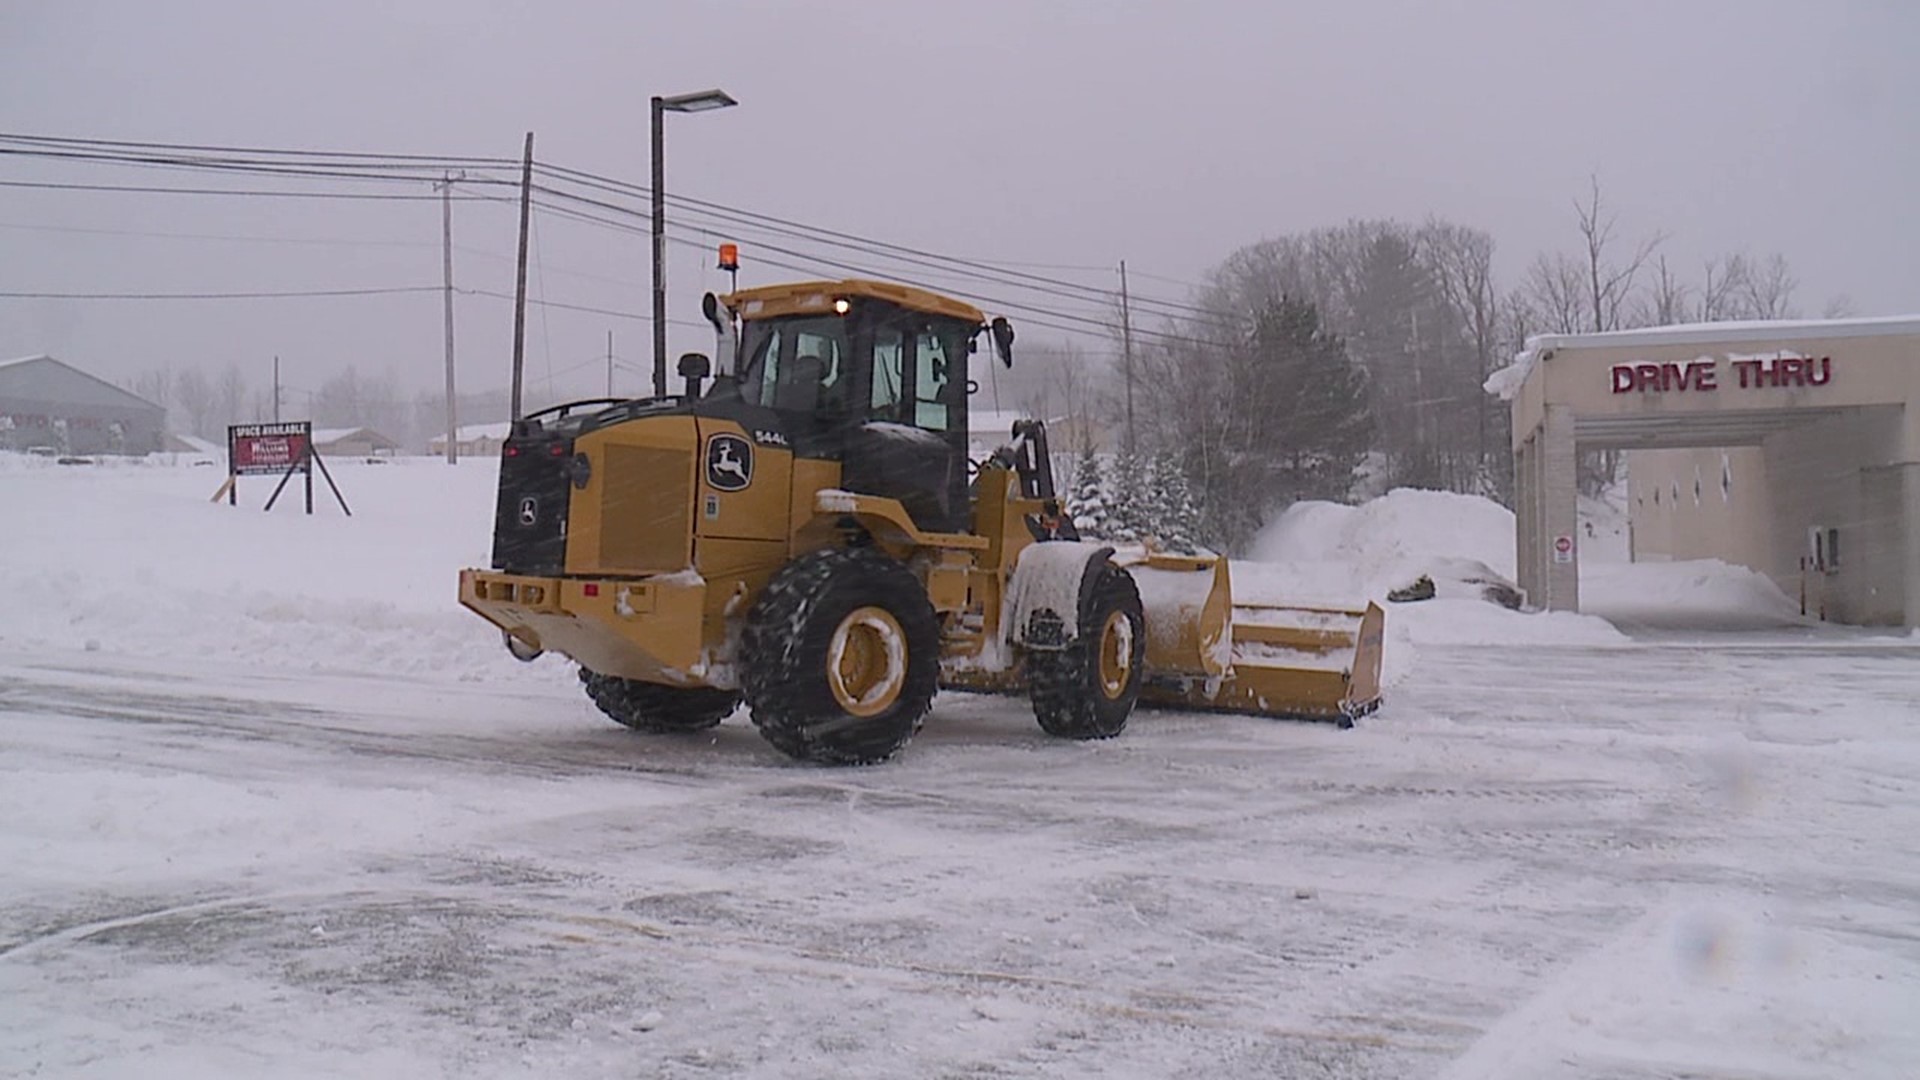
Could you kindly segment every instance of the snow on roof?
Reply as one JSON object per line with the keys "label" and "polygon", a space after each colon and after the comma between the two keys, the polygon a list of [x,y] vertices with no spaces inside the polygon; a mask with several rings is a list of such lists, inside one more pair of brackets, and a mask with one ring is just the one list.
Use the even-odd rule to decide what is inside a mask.
{"label": "snow on roof", "polygon": [[15,383],[14,392],[26,396],[89,406],[131,407],[164,412],[164,407],[94,375],[45,353],[0,361],[0,370],[25,367],[31,364],[44,364],[46,368],[38,372],[26,371],[16,378],[10,374],[9,381]]}
{"label": "snow on roof", "polygon": [[226,448],[215,444],[207,440],[191,435],[176,434],[172,437],[187,446],[191,447],[191,452],[212,455],[225,453]]}
{"label": "snow on roof", "polygon": [[1547,334],[1530,336],[1512,364],[1491,373],[1482,388],[1508,401],[1515,395],[1545,351],[1572,348],[1617,348],[1696,344],[1740,343],[1745,344],[1887,336],[1920,335],[1920,315],[1814,320],[1757,320],[1680,324],[1616,331],[1573,334]]}
{"label": "snow on roof", "polygon": [[[998,410],[976,409],[969,413],[969,429],[976,436],[1010,436],[1015,421],[1035,418],[1031,411],[1022,409],[1006,409]],[[1049,425],[1058,423],[1060,418],[1046,418]]]}
{"label": "snow on roof", "polygon": [[397,444],[390,438],[369,427],[359,426],[355,427],[332,429],[311,429],[311,437],[314,444],[323,447],[329,444],[356,438],[366,439],[377,444]]}
{"label": "snow on roof", "polygon": [[[503,421],[498,423],[466,425],[456,428],[456,442],[467,442],[488,439],[504,441],[511,432],[511,421]],[[435,445],[443,445],[445,441],[445,433],[441,432],[431,438]]]}

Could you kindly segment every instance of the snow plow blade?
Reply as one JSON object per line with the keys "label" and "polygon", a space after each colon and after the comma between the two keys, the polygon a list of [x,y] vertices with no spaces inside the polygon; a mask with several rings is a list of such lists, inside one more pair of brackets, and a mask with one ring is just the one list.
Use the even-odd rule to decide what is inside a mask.
{"label": "snow plow blade", "polygon": [[1153,554],[1128,566],[1140,589],[1148,623],[1147,676],[1141,701],[1158,705],[1336,722],[1345,725],[1376,710],[1381,700],[1380,675],[1384,636],[1384,610],[1371,602],[1363,610],[1233,602],[1226,559]]}

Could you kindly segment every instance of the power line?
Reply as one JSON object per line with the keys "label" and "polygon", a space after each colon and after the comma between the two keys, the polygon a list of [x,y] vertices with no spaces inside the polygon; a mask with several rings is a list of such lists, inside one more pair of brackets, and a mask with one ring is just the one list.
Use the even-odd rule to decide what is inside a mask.
{"label": "power line", "polygon": [[[256,189],[212,188],[190,188],[170,186],[95,184],[36,181],[0,180],[0,186],[15,188],[192,195],[293,198],[383,201],[439,201],[440,195],[427,194],[325,191],[291,191]],[[485,196],[454,196],[455,201],[481,201]]]}
{"label": "power line", "polygon": [[60,136],[45,136],[15,133],[0,133],[0,141],[63,145],[171,150],[212,153],[271,155],[294,157],[343,157],[384,160],[481,165],[513,166],[520,163],[515,159],[444,155],[326,151],[277,148],[241,147],[94,139]]}
{"label": "power line", "polygon": [[[402,175],[394,170],[463,161],[483,168],[515,165],[510,159],[419,155],[371,154],[133,142],[0,134],[0,140],[24,144],[28,149],[0,149],[0,154],[45,157],[69,161],[341,180],[432,183],[434,177]],[[727,234],[765,234],[827,246],[918,268],[915,273],[972,280],[1070,301],[1112,303],[1114,291],[989,262],[946,255],[686,196],[668,197],[680,210],[725,224]],[[419,194],[88,184],[35,181],[0,181],[4,187],[289,198],[419,200],[436,196]],[[1074,333],[1111,332],[1110,318],[945,285],[940,291],[993,306],[1029,313],[1029,322]],[[563,166],[535,163],[542,173],[564,183],[626,197],[648,194],[649,188]],[[757,239],[764,249],[844,273],[901,278],[892,271],[878,273],[861,264]],[[626,218],[647,219],[650,214],[627,205],[541,184],[535,191]],[[631,232],[643,230],[544,200],[541,208],[567,218]],[[1141,302],[1159,307],[1164,317],[1176,312],[1211,314],[1205,308],[1143,296]],[[1142,329],[1141,334],[1166,341],[1204,342],[1178,334]],[[510,201],[475,192],[458,198],[466,200]],[[477,176],[471,183],[508,185],[513,181]],[[570,305],[576,308],[631,319],[630,314]],[[677,227],[705,232],[707,225],[680,221]],[[1079,268],[1074,264],[1034,264],[1059,268]],[[763,258],[762,262],[812,272]],[[169,298],[177,294],[151,294],[151,298]]]}
{"label": "power line", "polygon": [[[269,243],[277,245],[372,246],[407,247],[433,247],[437,245],[429,241],[416,241],[361,239],[354,240],[253,235],[188,233],[140,230],[129,230],[7,222],[0,222],[0,229],[9,229],[77,234],[164,239],[202,240],[232,242]],[[456,245],[456,249],[482,255],[496,254]]]}
{"label": "power line", "polygon": [[[934,260],[941,265],[967,267],[984,273],[1005,284],[1018,284],[1013,279],[1075,291],[1105,299],[1113,297],[1112,290],[1045,276],[965,258],[932,252],[729,206],[688,196],[668,194],[666,201],[726,218],[743,219],[794,230],[873,254],[891,254]],[[650,189],[575,169],[536,163],[536,168],[562,179],[618,193],[642,196],[650,194]],[[1205,309],[1173,301],[1153,299],[1155,304],[1207,315]],[[637,213],[629,209],[601,203],[625,213]]]}
{"label": "power line", "polygon": [[[515,163],[508,158],[461,155],[390,154],[89,139],[0,133],[0,142],[18,143],[26,149],[0,149],[0,153],[102,163],[367,181],[432,183],[432,176],[374,172],[436,165],[444,169],[458,164],[484,168],[505,168]],[[769,230],[779,235],[847,248],[872,256],[1008,286],[1026,288],[1065,299],[1111,301],[1113,290],[1027,272],[1020,266],[1093,271],[1099,268],[1079,264],[997,262],[941,254],[677,194],[668,199],[690,212],[714,217],[732,226]],[[617,194],[647,196],[650,188],[576,169],[541,163],[540,171],[564,182]],[[584,202],[618,213],[642,216],[631,208],[543,186],[545,193]],[[1140,303],[1177,312],[1208,314],[1205,309],[1175,301],[1143,296]],[[514,181],[502,178],[477,178],[473,182],[508,186]],[[1179,279],[1155,278],[1184,284]]]}
{"label": "power line", "polygon": [[0,291],[0,298],[13,299],[110,300],[224,300],[368,296],[440,291],[443,286],[407,286],[334,289],[239,292],[90,292],[30,292]]}
{"label": "power line", "polygon": [[[530,298],[526,302],[531,305],[595,314],[643,322],[651,322],[651,315],[556,301]],[[514,299],[511,294],[478,288],[456,288],[456,293],[480,296],[510,301]],[[674,325],[693,328],[711,328],[708,323],[676,319],[668,319],[669,325]]]}

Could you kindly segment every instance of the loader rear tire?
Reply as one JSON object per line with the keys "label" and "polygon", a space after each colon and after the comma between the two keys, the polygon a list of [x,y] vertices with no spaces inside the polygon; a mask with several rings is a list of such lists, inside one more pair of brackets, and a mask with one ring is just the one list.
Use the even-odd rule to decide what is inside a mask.
{"label": "loader rear tire", "polygon": [[1041,728],[1054,736],[1083,740],[1113,738],[1123,732],[1141,692],[1145,665],[1146,630],[1142,603],[1133,577],[1120,567],[1102,563],[1090,588],[1083,589],[1076,636],[1065,648],[1029,651],[1026,660],[1033,710]]}
{"label": "loader rear tire", "polygon": [[748,613],[740,648],[742,682],[753,722],[770,744],[792,758],[830,764],[869,764],[890,758],[918,732],[938,686],[939,622],[920,582],[903,564],[869,548],[818,551],[791,562],[774,576]]}
{"label": "loader rear tire", "polygon": [[646,733],[665,734],[696,732],[716,726],[740,703],[741,695],[735,691],[707,688],[681,688],[600,674],[581,667],[578,674],[589,697],[606,715],[629,729]]}

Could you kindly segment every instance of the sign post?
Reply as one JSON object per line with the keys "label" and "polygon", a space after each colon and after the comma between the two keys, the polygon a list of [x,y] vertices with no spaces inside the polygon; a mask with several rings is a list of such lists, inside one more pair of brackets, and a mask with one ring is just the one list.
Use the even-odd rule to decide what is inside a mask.
{"label": "sign post", "polygon": [[229,476],[215,500],[225,493],[230,505],[237,505],[237,477],[244,475],[280,475],[280,480],[263,509],[271,510],[288,481],[297,472],[303,474],[306,514],[313,514],[312,475],[316,463],[344,512],[351,517],[351,511],[313,445],[310,421],[229,426],[228,441]]}

